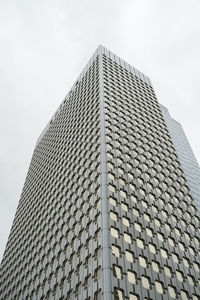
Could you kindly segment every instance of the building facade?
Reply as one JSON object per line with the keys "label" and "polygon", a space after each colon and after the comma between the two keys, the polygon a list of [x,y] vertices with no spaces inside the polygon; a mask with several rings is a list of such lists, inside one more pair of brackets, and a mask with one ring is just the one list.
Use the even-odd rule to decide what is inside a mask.
{"label": "building facade", "polygon": [[199,216],[171,137],[149,78],[100,45],[95,53],[39,138],[36,145],[1,265],[0,299],[80,299],[93,300],[128,299],[132,300],[141,299],[189,299],[198,300],[200,295],[199,279]]}
{"label": "building facade", "polygon": [[184,172],[186,178],[194,199],[196,203],[198,209],[200,212],[200,168],[191,147],[182,127],[180,123],[173,119],[170,115],[168,110],[165,106],[161,105],[160,105],[166,122],[173,141],[176,150]]}

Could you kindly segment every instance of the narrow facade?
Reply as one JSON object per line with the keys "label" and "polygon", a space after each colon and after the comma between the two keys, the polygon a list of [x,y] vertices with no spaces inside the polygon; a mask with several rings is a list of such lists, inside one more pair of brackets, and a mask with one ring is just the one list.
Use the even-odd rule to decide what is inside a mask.
{"label": "narrow facade", "polygon": [[170,115],[168,110],[165,106],[161,105],[160,105],[166,122],[173,141],[176,150],[184,172],[186,178],[194,199],[196,204],[199,211],[200,213],[200,168],[187,138],[183,129],[183,128],[180,123],[173,119]]}
{"label": "narrow facade", "polygon": [[100,46],[89,62],[38,140],[32,159],[1,265],[0,299],[106,299],[128,299],[132,300],[157,299],[199,299],[199,216],[165,121],[149,78],[135,69],[105,48]]}

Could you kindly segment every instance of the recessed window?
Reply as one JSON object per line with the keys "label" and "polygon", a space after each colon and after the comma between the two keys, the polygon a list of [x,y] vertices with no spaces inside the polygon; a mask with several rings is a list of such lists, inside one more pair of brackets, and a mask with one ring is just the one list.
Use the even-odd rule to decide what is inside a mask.
{"label": "recessed window", "polygon": [[148,222],[150,222],[150,219],[149,214],[148,216],[145,212],[143,215],[144,219]]}
{"label": "recessed window", "polygon": [[116,266],[114,266],[114,276],[121,280],[122,278],[122,271],[120,267]]}
{"label": "recessed window", "polygon": [[189,263],[187,259],[185,258],[183,258],[183,263],[185,266],[185,267],[189,268]]}
{"label": "recessed window", "polygon": [[154,245],[153,244],[149,244],[149,249],[151,253],[155,254],[156,253],[156,249]]}
{"label": "recessed window", "polygon": [[131,195],[131,201],[135,203],[137,203],[137,198],[136,197]]}
{"label": "recessed window", "polygon": [[161,250],[160,251],[163,258],[167,259],[168,257],[166,250],[161,248]]}
{"label": "recessed window", "polygon": [[128,218],[122,217],[122,221],[125,226],[129,227],[130,226],[130,222]]}
{"label": "recessed window", "polygon": [[178,243],[180,250],[185,251],[185,247],[183,243],[180,242]]}
{"label": "recessed window", "polygon": [[132,174],[128,172],[128,175],[131,180],[135,179],[134,178]]}
{"label": "recessed window", "polygon": [[134,273],[130,271],[127,272],[128,281],[133,284],[137,283],[136,282],[136,278]]}
{"label": "recessed window", "polygon": [[132,240],[131,238],[131,235],[126,233],[124,233],[124,238],[125,242],[129,243],[130,245]]}
{"label": "recessed window", "polygon": [[195,254],[195,253],[192,247],[187,248],[189,249],[190,254],[194,256]]}
{"label": "recessed window", "polygon": [[115,179],[113,174],[109,173],[108,174],[108,178],[114,181],[114,179]]}
{"label": "recessed window", "polygon": [[150,289],[150,282],[148,278],[144,276],[142,276],[142,284],[144,288],[149,289]]}
{"label": "recessed window", "polygon": [[125,203],[121,203],[121,208],[125,211],[127,212],[128,211],[128,207]]}
{"label": "recessed window", "polygon": [[172,238],[168,238],[168,242],[170,246],[174,247],[175,243],[174,245],[174,240]]}
{"label": "recessed window", "polygon": [[139,211],[137,209],[133,209],[132,211],[135,216],[139,217]]}
{"label": "recessed window", "polygon": [[145,196],[145,191],[143,189],[139,189],[140,194],[143,196]]}
{"label": "recessed window", "polygon": [[156,291],[161,294],[163,294],[163,286],[161,282],[157,281],[155,281],[155,283]]}
{"label": "recessed window", "polygon": [[109,200],[109,201],[112,206],[116,206],[116,200],[114,200],[114,199],[110,197]]}
{"label": "recessed window", "polygon": [[183,277],[181,272],[180,271],[176,271],[176,275],[178,280],[181,282],[183,282]]}
{"label": "recessed window", "polygon": [[118,217],[116,213],[112,212],[110,212],[110,217],[113,221],[117,221]]}
{"label": "recessed window", "polygon": [[158,273],[159,271],[159,266],[157,262],[153,261],[152,262],[152,267],[154,271]]}
{"label": "recessed window", "polygon": [[120,178],[119,181],[120,184],[124,186],[125,185],[125,181],[124,180]]}
{"label": "recessed window", "polygon": [[133,184],[129,184],[130,189],[134,191],[135,191],[135,186]]}
{"label": "recessed window", "polygon": [[130,293],[129,300],[138,300],[139,299],[137,295],[131,294]]}
{"label": "recessed window", "polygon": [[193,263],[194,269],[197,271],[195,272],[199,272],[199,267],[197,263]]}
{"label": "recessed window", "polygon": [[118,238],[119,236],[118,230],[112,227],[111,228],[111,234],[114,238]]}
{"label": "recessed window", "polygon": [[149,228],[147,226],[146,231],[148,236],[152,237],[153,235],[153,231]]}
{"label": "recessed window", "polygon": [[174,262],[178,264],[179,263],[179,259],[177,255],[173,253],[172,254],[172,258]]}
{"label": "recessed window", "polygon": [[164,270],[167,277],[171,277],[171,269],[169,267],[165,266],[164,265]]}
{"label": "recessed window", "polygon": [[176,295],[175,288],[171,286],[168,286],[169,295],[174,299],[176,299]]}
{"label": "recessed window", "polygon": [[122,190],[120,190],[120,195],[124,198],[128,197],[127,196],[126,192]]}
{"label": "recessed window", "polygon": [[141,225],[138,223],[134,223],[134,225],[135,229],[139,232],[141,232]]}
{"label": "recessed window", "polygon": [[120,300],[124,300],[124,294],[122,290],[118,289],[115,288],[115,299]]}
{"label": "recessed window", "polygon": [[120,248],[116,246],[112,245],[111,248],[113,256],[114,254],[116,257],[120,257]]}
{"label": "recessed window", "polygon": [[166,223],[165,224],[165,229],[170,232],[171,231],[171,227]]}
{"label": "recessed window", "polygon": [[154,221],[155,225],[158,227],[162,226],[161,225],[160,221],[159,220],[155,218]]}
{"label": "recessed window", "polygon": [[125,251],[125,254],[126,260],[132,263],[133,263],[134,259],[133,254],[129,251]]}
{"label": "recessed window", "polygon": [[193,286],[194,286],[194,280],[192,276],[188,276],[188,283]]}
{"label": "recessed window", "polygon": [[188,300],[188,296],[186,292],[182,290],[181,291],[181,300]]}
{"label": "recessed window", "polygon": [[159,233],[157,235],[159,240],[162,242],[164,242],[164,239],[163,234]]}
{"label": "recessed window", "polygon": [[113,185],[109,185],[109,190],[114,193],[115,193],[115,187]]}
{"label": "recessed window", "polygon": [[147,208],[147,203],[146,202],[142,200],[141,203],[143,207]]}
{"label": "recessed window", "polygon": [[146,268],[147,267],[147,263],[145,258],[141,256],[139,256],[139,262],[142,267]]}
{"label": "recessed window", "polygon": [[143,240],[142,240],[138,238],[137,237],[136,243],[137,241],[137,246],[142,249],[144,248],[144,244]]}

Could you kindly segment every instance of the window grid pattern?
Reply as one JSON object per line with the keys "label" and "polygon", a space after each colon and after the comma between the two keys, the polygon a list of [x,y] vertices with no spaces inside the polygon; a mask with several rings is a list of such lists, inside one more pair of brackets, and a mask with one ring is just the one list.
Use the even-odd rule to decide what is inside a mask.
{"label": "window grid pattern", "polygon": [[1,266],[1,284],[0,299],[100,299],[102,286],[102,282],[101,217],[100,143],[99,82],[99,58],[98,55],[80,80],[78,80],[44,134],[38,143],[34,152],[8,242]]}
{"label": "window grid pattern", "polygon": [[104,55],[103,60],[104,93],[105,103],[106,148],[107,154],[108,199],[110,216],[109,220],[111,230],[110,234],[112,282],[113,299],[179,299],[184,294],[190,299],[195,299],[199,297],[199,217],[168,131],[155,95],[151,86],[135,76],[116,61],[115,58]]}

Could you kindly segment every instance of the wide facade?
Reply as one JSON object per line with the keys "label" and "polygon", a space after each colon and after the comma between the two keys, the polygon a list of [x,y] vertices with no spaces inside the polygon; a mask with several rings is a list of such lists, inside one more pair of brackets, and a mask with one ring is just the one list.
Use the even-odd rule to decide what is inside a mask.
{"label": "wide facade", "polygon": [[95,53],[39,138],[34,152],[1,265],[0,299],[97,299],[128,299],[132,300],[157,299],[200,299],[199,253],[199,224],[200,218],[174,147],[173,143],[149,78],[135,69],[105,48],[100,46]]}

